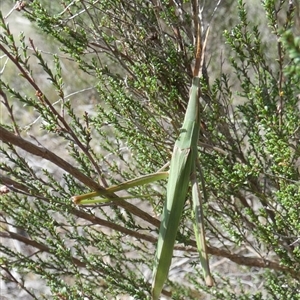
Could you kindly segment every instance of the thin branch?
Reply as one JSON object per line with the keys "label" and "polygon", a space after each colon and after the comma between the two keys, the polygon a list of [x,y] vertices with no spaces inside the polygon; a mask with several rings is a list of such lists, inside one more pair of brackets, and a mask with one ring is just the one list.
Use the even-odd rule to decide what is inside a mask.
{"label": "thin branch", "polygon": [[[0,237],[3,238],[7,238],[17,240],[27,245],[29,245],[35,248],[47,253],[52,254],[50,248],[44,244],[40,243],[28,238],[16,233],[9,231],[0,231]],[[83,268],[87,268],[87,264],[78,259],[73,256],[72,255],[71,260],[77,267]],[[106,273],[105,269],[101,270],[97,269],[97,272],[99,272],[103,274],[103,278],[105,278],[106,274]],[[170,298],[171,294],[171,293],[163,289],[162,293]],[[149,290],[150,288],[150,283],[149,285]],[[121,273],[120,276],[122,276]]]}
{"label": "thin branch", "polygon": [[[6,143],[10,143],[24,150],[29,153],[43,158],[51,162],[67,172],[81,182],[86,186],[95,191],[100,190],[104,190],[104,188],[99,185],[90,178],[71,165],[71,164],[61,158],[52,152],[45,148],[40,147],[20,137],[0,126],[0,140]],[[123,208],[134,215],[148,222],[156,227],[159,227],[160,222],[145,212],[134,205],[123,200],[119,201],[115,201],[114,204]],[[118,199],[119,197],[112,193],[110,197]]]}
{"label": "thin branch", "polygon": [[[283,272],[287,272],[295,278],[299,278],[299,273],[293,269],[283,266],[276,262],[265,259],[254,257],[247,257],[239,255],[214,247],[209,247],[208,245],[207,249],[209,254],[217,256],[224,257],[240,265],[252,267],[265,268],[269,269]],[[13,232],[6,231],[4,232],[0,232],[0,237],[5,238],[11,238],[19,241],[45,252],[51,253],[50,248],[42,243],[39,243],[21,235]],[[192,241],[193,246],[181,246],[177,245],[173,248],[176,250],[179,250],[197,253],[196,242]],[[85,268],[87,264],[74,257],[72,257],[72,261],[76,266]],[[155,238],[149,240],[156,242]],[[90,220],[93,220],[92,215]],[[148,235],[147,239],[150,237]]]}
{"label": "thin branch", "polygon": [[34,299],[39,299],[27,288],[26,288],[23,282],[23,280],[19,280],[15,278],[15,277],[7,267],[3,265],[0,265],[0,269],[1,268],[5,271],[8,276],[5,276],[4,274],[1,276],[5,277],[6,280],[10,280],[10,281],[15,283],[17,286],[21,288],[25,291]]}
{"label": "thin branch", "polygon": [[16,122],[14,117],[13,110],[13,105],[9,105],[9,103],[6,95],[0,85],[0,97],[1,95],[3,99],[4,100],[0,102],[2,102],[6,108],[9,114],[11,121],[12,119],[13,126],[17,135],[20,135],[20,133]]}

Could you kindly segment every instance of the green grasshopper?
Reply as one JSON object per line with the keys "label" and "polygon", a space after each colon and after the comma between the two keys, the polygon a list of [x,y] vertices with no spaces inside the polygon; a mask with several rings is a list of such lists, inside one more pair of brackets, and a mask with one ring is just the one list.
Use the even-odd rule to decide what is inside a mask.
{"label": "green grasshopper", "polygon": [[[200,72],[202,72],[202,68],[204,57],[204,52],[207,34],[202,49],[201,46],[200,26],[198,26],[196,65],[190,93],[188,105],[183,124],[178,138],[175,143],[171,160],[169,172],[159,172],[140,177],[112,187],[82,195],[72,197],[72,200],[78,205],[90,204],[113,201],[112,193],[132,187],[148,183],[168,177],[167,192],[167,198],[164,204],[161,221],[153,271],[152,290],[152,300],[158,300],[164,284],[167,279],[172,258],[175,241],[190,181],[192,182],[192,189],[194,224],[194,228],[198,250],[206,284],[209,286],[213,286],[213,280],[210,272],[205,238],[201,195],[196,178],[197,152],[197,148],[199,136],[200,124],[199,97],[200,99]],[[101,195],[102,199],[92,199]]]}

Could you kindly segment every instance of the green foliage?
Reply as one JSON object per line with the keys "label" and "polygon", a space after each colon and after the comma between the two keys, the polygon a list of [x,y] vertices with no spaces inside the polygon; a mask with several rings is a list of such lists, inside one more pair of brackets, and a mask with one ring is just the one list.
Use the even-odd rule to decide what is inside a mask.
{"label": "green foliage", "polygon": [[[70,197],[156,171],[169,161],[174,142],[179,133],[186,107],[192,75],[191,65],[194,55],[194,32],[189,3],[175,5],[167,0],[156,6],[144,1],[98,1],[83,0],[63,2],[34,1],[27,3],[23,10],[6,17],[1,13],[0,51],[2,75],[0,79],[1,113],[0,180],[3,185],[0,198],[1,224],[1,275],[7,286],[6,293],[10,295],[9,283],[18,284],[31,298],[76,299],[125,299],[130,296],[134,299],[150,299],[150,278],[161,209],[165,195],[165,181],[129,190],[128,194],[137,199],[125,202],[118,200],[110,206],[78,208],[70,202]],[[213,52],[213,59],[223,57],[223,62],[212,61],[203,74],[201,108],[202,124],[198,149],[206,187],[205,204],[207,236],[216,286],[210,290],[203,284],[188,208],[184,213],[180,227],[173,268],[163,295],[178,299],[298,299],[300,263],[299,242],[299,153],[299,118],[300,44],[296,26],[298,10],[288,1],[262,1],[260,22],[264,24],[264,31],[249,12],[251,7],[238,0],[237,13],[223,33],[227,54],[221,56],[221,47],[213,47],[216,34],[222,34],[218,22],[212,23],[208,48]],[[15,35],[7,24],[16,13],[28,18],[45,39],[54,39],[61,49],[51,55],[26,34]],[[208,5],[203,8],[204,28],[214,8]],[[41,288],[29,288],[31,280],[39,280]],[[222,8],[216,10],[216,20],[223,19]]]}

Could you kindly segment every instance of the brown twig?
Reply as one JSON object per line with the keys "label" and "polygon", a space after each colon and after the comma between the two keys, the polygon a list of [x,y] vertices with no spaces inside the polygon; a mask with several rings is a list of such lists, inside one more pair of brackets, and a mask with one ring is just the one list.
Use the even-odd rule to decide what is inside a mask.
{"label": "brown twig", "polygon": [[[81,172],[76,168],[66,161],[47,149],[36,145],[11,132],[0,126],[0,140],[6,143],[10,143],[24,150],[29,153],[43,158],[51,162],[67,172],[86,186],[95,191],[100,190],[104,190],[104,188],[100,186],[90,178]],[[121,201],[115,201],[115,205],[122,207],[129,212],[138,217],[148,222],[158,228],[160,223],[156,218],[154,218],[147,213],[132,204],[123,200]],[[118,196],[112,193],[111,197],[118,199]]]}
{"label": "brown twig", "polygon": [[[299,272],[287,267],[280,265],[280,263],[261,258],[253,257],[247,257],[233,253],[214,247],[208,246],[208,253],[215,256],[224,257],[240,265],[251,267],[265,268],[277,271],[286,272],[290,274],[295,278],[299,278]],[[51,253],[50,248],[42,243],[39,243],[21,235],[13,232],[8,231],[2,232],[4,231],[0,232],[0,237],[5,238],[9,238],[17,240],[25,244],[36,248],[47,253]],[[192,246],[185,246],[175,245],[174,249],[179,250],[191,252],[197,252],[196,243],[195,241],[191,241]],[[79,267],[86,267],[86,264],[74,257],[72,257],[72,260],[75,265]],[[148,235],[147,240],[151,242],[156,242],[156,238],[150,238],[150,240]],[[96,218],[89,218],[94,222],[98,219]]]}
{"label": "brown twig", "polygon": [[[46,252],[52,254],[50,248],[44,244],[35,241],[20,234],[9,231],[0,231],[0,237],[3,238],[7,238],[16,240],[25,244],[33,247],[41,251]],[[86,268],[87,266],[88,265],[75,257],[73,255],[70,260],[78,267],[82,268]],[[100,270],[98,266],[97,267],[97,272],[101,273],[103,274],[103,278],[105,278],[106,274],[106,270]],[[162,293],[170,298],[171,294],[171,293],[163,289]],[[149,285],[149,291],[150,289],[150,283]]]}
{"label": "brown twig", "polygon": [[[0,44],[0,50],[8,57],[10,61],[14,63],[17,68],[18,68],[22,75],[34,89],[36,91],[36,95],[40,102],[44,105],[48,107],[51,111],[57,118],[58,120],[63,126],[70,136],[71,136],[75,143],[86,155],[89,159],[97,171],[102,181],[104,186],[108,186],[106,182],[102,175],[102,173],[98,165],[93,158],[86,147],[81,143],[77,136],[73,131],[63,116],[61,116],[51,103],[49,100],[36,83],[34,79],[27,70],[22,67],[17,58],[12,55],[4,46]],[[37,53],[37,50],[34,45],[32,40],[30,38],[30,43],[34,52]]]}

